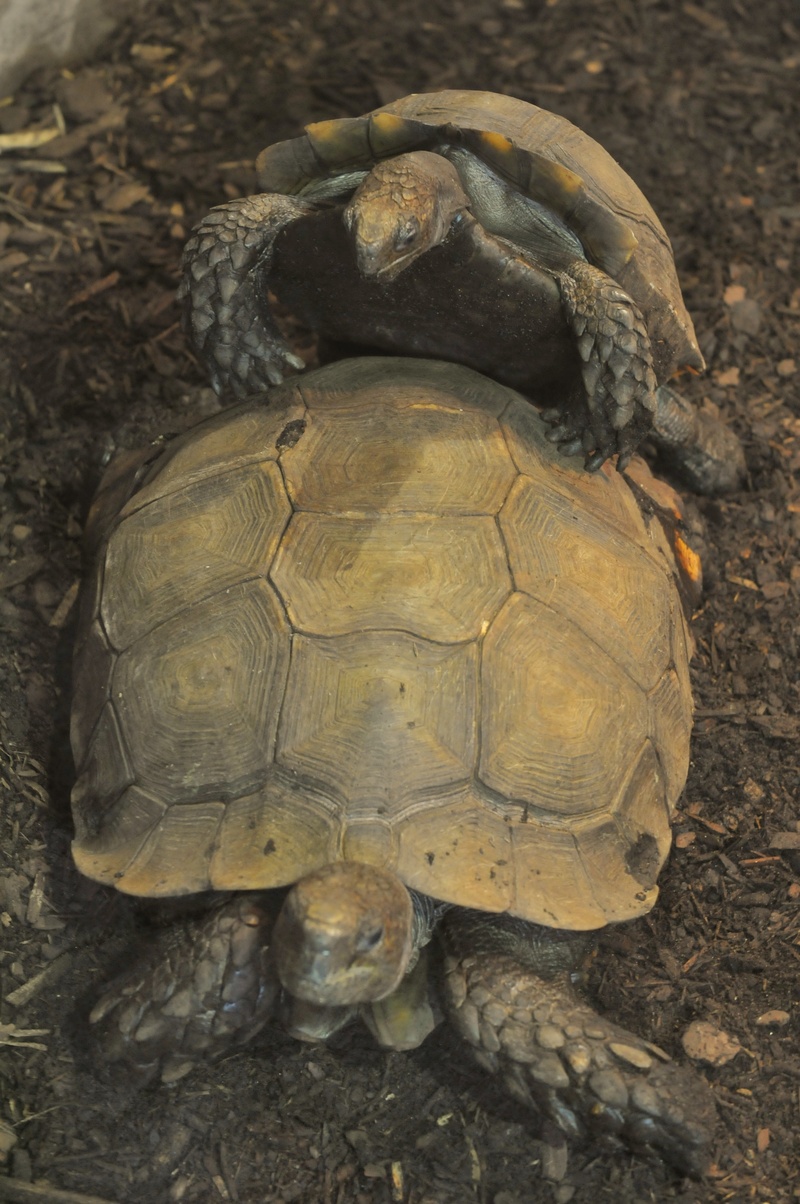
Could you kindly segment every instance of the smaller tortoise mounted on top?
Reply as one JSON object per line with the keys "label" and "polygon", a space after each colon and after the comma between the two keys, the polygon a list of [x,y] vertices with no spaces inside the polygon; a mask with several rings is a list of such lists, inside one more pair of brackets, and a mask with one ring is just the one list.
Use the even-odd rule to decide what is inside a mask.
{"label": "smaller tortoise mounted on top", "polygon": [[511,97],[483,92],[448,91],[406,97],[363,117],[308,125],[305,136],[266,148],[256,161],[261,194],[212,209],[187,245],[182,295],[191,335],[218,392],[227,387],[240,397],[280,380],[285,367],[303,367],[281,336],[269,309],[270,290],[307,324],[337,344],[453,359],[540,399],[557,391],[562,398],[550,436],[570,455],[582,449],[592,470],[617,452],[621,468],[648,433],[690,486],[709,493],[737,486],[745,467],[738,440],[717,421],[695,411],[664,383],[681,367],[699,370],[705,366],[679,288],[669,238],[640,190],[603,148],[565,119]]}

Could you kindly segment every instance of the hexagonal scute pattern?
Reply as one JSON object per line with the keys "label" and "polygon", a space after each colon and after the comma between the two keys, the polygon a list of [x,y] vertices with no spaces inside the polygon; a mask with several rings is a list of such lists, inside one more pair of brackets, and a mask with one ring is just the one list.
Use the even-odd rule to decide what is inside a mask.
{"label": "hexagonal scute pattern", "polygon": [[477,744],[477,645],[436,646],[399,632],[378,632],[323,640],[295,636],[285,702],[282,712],[276,757],[278,764],[320,784],[341,799],[342,822],[366,810],[390,819],[405,798],[422,788],[431,791],[469,777],[474,770]]}
{"label": "hexagonal scute pattern", "polygon": [[114,647],[120,651],[180,611],[247,578],[267,574],[290,509],[278,466],[269,462],[204,479],[131,514],[118,525],[110,537],[105,556],[105,579],[101,610],[104,627]]}
{"label": "hexagonal scute pattern", "polygon": [[387,356],[361,356],[339,361],[293,379],[305,404],[313,410],[344,410],[360,407],[363,403],[384,405],[400,412],[407,409],[448,409],[460,414],[475,410],[497,417],[512,399],[520,400],[518,394],[473,370],[447,361]]}
{"label": "hexagonal scute pattern", "polygon": [[688,684],[672,666],[651,693],[648,704],[651,737],[665,775],[669,797],[676,801],[688,775],[693,706]]}
{"label": "hexagonal scute pattern", "polygon": [[548,442],[544,434],[546,427],[536,410],[519,397],[514,397],[500,418],[500,424],[507,440],[512,458],[519,471],[533,481],[537,492],[546,497],[555,496],[567,510],[593,515],[598,526],[615,528],[631,539],[638,533],[643,536],[646,530],[644,519],[632,494],[611,463],[607,462],[596,473],[587,473],[583,468],[582,457],[563,457],[555,445]]}
{"label": "hexagonal scute pattern", "polygon": [[584,816],[608,811],[618,795],[623,775],[641,747],[647,733],[645,696],[629,677],[584,634],[550,606],[521,594],[515,594],[502,610],[484,639],[482,670],[482,746],[479,776],[488,787],[514,800],[525,801],[540,812],[554,816]]}
{"label": "hexagonal scute pattern", "polygon": [[125,516],[158,499],[194,483],[251,464],[278,459],[282,436],[288,427],[304,420],[305,408],[300,401],[297,386],[288,381],[282,388],[273,390],[269,405],[248,403],[227,409],[170,441],[134,496],[121,512]]}
{"label": "hexagonal scute pattern", "polygon": [[327,790],[322,790],[309,781],[273,766],[262,786],[253,793],[228,802],[209,867],[209,879],[213,889],[224,890],[268,888],[285,885],[335,859],[338,849],[342,819],[340,801]]}
{"label": "hexagonal scute pattern", "polygon": [[100,710],[79,774],[71,793],[71,801],[77,837],[95,833],[102,827],[104,813],[134,780],[134,774],[121,723],[112,703],[107,700]]}
{"label": "hexagonal scute pattern", "polygon": [[101,824],[95,811],[86,816],[73,802],[76,825],[76,836],[72,846],[73,855],[78,869],[92,879],[117,885],[121,875],[140,850],[144,842],[158,826],[167,809],[166,803],[144,793],[133,784],[103,813]]}
{"label": "hexagonal scute pattern", "polygon": [[156,897],[194,893],[210,887],[209,867],[217,835],[225,810],[223,801],[206,801],[180,807],[174,806],[165,811],[157,826],[149,833],[130,862],[121,872],[115,883],[118,890],[135,895]]}
{"label": "hexagonal scute pattern", "polygon": [[185,609],[178,617],[160,625],[119,656],[112,675],[111,694],[127,738],[136,781],[144,789],[169,803],[236,797],[263,780],[272,761],[277,721],[289,660],[289,628],[281,606],[268,582],[258,580],[242,584]]}
{"label": "hexagonal scute pattern", "polygon": [[366,397],[359,406],[331,411],[311,407],[304,436],[284,454],[281,461],[290,497],[296,508],[330,514],[375,515],[422,513],[441,516],[481,514],[490,516],[498,512],[517,473],[495,417],[478,409],[459,411],[447,406],[436,407],[430,402],[392,407],[380,394]]}
{"label": "hexagonal scute pattern", "polygon": [[624,535],[598,517],[524,475],[516,482],[500,515],[500,525],[506,539],[510,564],[517,589],[551,606],[561,617],[572,622],[645,690],[655,687],[671,661],[673,585],[662,568],[634,540],[635,529]]}
{"label": "hexagonal scute pattern", "polygon": [[294,515],[283,538],[271,575],[295,627],[305,633],[332,636],[366,630],[403,629],[421,637],[447,643],[476,638],[509,594],[511,585],[505,552],[495,520],[488,517],[435,518],[426,517],[344,518],[301,512]]}
{"label": "hexagonal scute pattern", "polygon": [[438,791],[422,789],[409,797],[395,821],[398,846],[397,861],[398,872],[406,883],[414,889],[449,902],[497,912],[513,909],[515,904],[515,867],[512,843],[513,827],[508,814],[492,803],[489,793],[471,781]]}

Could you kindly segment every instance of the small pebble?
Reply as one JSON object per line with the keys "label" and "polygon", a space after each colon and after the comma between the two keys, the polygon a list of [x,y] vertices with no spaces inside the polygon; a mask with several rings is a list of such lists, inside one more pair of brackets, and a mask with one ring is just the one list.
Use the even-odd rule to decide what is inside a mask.
{"label": "small pebble", "polygon": [[687,1056],[694,1060],[701,1061],[713,1066],[723,1066],[735,1058],[742,1048],[739,1042],[733,1037],[709,1021],[695,1021],[687,1029],[682,1038],[682,1044]]}
{"label": "small pebble", "polygon": [[773,1009],[766,1012],[759,1016],[754,1023],[759,1026],[782,1026],[787,1024],[791,1018],[789,1013],[785,1011],[777,1009]]}
{"label": "small pebble", "polygon": [[552,1182],[560,1182],[566,1174],[568,1163],[568,1151],[566,1142],[558,1142],[553,1144],[544,1140],[541,1144],[541,1168],[543,1177]]}

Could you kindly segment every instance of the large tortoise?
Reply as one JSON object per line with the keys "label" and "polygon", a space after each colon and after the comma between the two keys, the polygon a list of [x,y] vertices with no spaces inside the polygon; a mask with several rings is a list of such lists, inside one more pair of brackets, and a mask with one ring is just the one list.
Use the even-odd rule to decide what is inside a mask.
{"label": "large tortoise", "polygon": [[229,387],[240,396],[280,379],[285,366],[301,367],[274,323],[267,294],[272,291],[303,321],[338,343],[448,358],[470,365],[535,397],[562,396],[551,435],[570,454],[582,448],[592,469],[619,451],[621,467],[653,423],[655,437],[693,486],[712,492],[738,483],[744,463],[737,440],[719,423],[695,412],[664,384],[680,366],[701,369],[704,362],[680,291],[668,236],[641,191],[603,148],[565,119],[511,97],[483,92],[449,91],[408,96],[364,117],[311,124],[303,137],[266,148],[256,161],[261,194],[212,209],[187,245],[182,289],[188,328],[218,390]]}
{"label": "large tortoise", "polygon": [[701,1171],[710,1130],[704,1083],[653,1046],[595,1013],[570,985],[591,931],[644,914],[656,902],[656,878],[670,847],[670,817],[687,775],[692,708],[688,671],[690,643],[679,580],[690,590],[699,566],[675,530],[674,495],[645,474],[587,473],[545,441],[542,421],[524,398],[466,368],[432,360],[362,358],[314,371],[207,421],[167,445],[113,465],[96,499],[88,529],[95,567],[84,594],[76,654],[72,736],[78,775],[73,794],[75,864],[87,876],[137,897],[207,895],[202,917],[179,924],[107,990],[91,1017],[107,1058],[166,1080],[248,1038],[276,1013],[298,1037],[324,1038],[358,1010],[385,1046],[412,1048],[432,1029],[439,1005],[489,1069],[571,1136],[598,1129],[662,1154],[686,1172]]}

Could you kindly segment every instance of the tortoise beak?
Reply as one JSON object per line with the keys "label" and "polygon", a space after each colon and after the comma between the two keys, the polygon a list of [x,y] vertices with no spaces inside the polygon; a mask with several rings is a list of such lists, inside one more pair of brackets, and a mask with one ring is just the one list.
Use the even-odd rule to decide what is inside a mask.
{"label": "tortoise beak", "polygon": [[376,280],[382,283],[388,283],[395,279],[416,257],[414,251],[388,258],[385,243],[372,244],[356,237],[355,251],[357,267],[362,277],[368,280]]}

